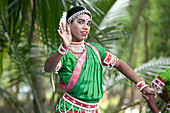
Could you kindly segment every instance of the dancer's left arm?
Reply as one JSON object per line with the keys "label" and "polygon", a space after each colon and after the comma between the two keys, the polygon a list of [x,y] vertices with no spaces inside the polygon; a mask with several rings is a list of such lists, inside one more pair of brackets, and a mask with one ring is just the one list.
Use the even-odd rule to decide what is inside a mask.
{"label": "dancer's left arm", "polygon": [[[127,77],[129,79],[135,83],[136,84],[140,82],[141,80],[138,76],[130,67],[131,66],[129,66],[125,63],[119,59],[114,66],[114,67]],[[143,97],[146,97],[144,98],[149,99],[149,95],[148,97],[149,94],[154,95],[160,92],[157,90],[152,89],[154,88],[150,88],[149,86],[144,88],[143,88],[141,92],[142,92]]]}

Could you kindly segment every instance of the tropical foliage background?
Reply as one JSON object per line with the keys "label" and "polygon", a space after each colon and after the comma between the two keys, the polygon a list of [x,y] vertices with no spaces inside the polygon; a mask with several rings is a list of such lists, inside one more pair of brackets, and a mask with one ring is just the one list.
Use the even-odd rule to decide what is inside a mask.
{"label": "tropical foliage background", "polygon": [[[41,71],[45,61],[49,54],[60,45],[61,40],[57,32],[59,25],[59,21],[63,11],[68,11],[73,6],[80,5],[84,5],[92,12],[93,18],[93,23],[87,42],[95,42],[100,44],[119,58],[131,66],[139,76],[149,84],[157,75],[160,72],[164,69],[170,67],[170,17],[169,13],[170,7],[170,1],[166,0],[87,0],[1,0],[0,3],[0,113],[53,113],[55,105],[59,100],[63,93],[59,87],[59,77],[55,75],[55,83],[56,91],[53,93],[52,88],[50,74],[46,73],[44,75]],[[106,90],[103,98],[100,102],[100,108],[102,113],[141,113],[150,112],[145,100],[142,97],[140,92],[136,90],[135,85],[126,78],[115,69],[108,70],[108,68],[104,68],[104,86]],[[157,103],[159,108],[164,112],[166,105],[157,97]]]}

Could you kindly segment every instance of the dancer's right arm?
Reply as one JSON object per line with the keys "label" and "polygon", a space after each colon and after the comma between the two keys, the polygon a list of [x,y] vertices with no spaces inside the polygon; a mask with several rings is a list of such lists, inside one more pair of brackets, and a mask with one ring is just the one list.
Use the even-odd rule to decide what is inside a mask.
{"label": "dancer's right arm", "polygon": [[53,72],[55,70],[58,63],[61,59],[63,55],[62,55],[57,51],[49,57],[47,59],[45,63],[45,64],[44,68],[45,72]]}
{"label": "dancer's right arm", "polygon": [[[64,23],[62,21],[62,25],[63,26],[59,25],[60,26],[60,30],[57,30],[62,40],[64,49],[68,49],[71,43],[72,39],[71,33],[70,30],[69,24],[67,24],[67,29]],[[45,63],[45,64],[44,68],[45,72],[53,72],[55,69],[57,65],[61,59],[63,55],[59,53],[58,49],[55,53],[48,57]]]}

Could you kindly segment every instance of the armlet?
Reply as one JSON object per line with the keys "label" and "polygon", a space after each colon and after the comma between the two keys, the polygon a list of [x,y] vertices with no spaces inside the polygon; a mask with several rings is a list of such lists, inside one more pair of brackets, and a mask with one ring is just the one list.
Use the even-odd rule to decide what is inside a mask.
{"label": "armlet", "polygon": [[103,65],[105,65],[109,67],[109,69],[113,69],[112,68],[116,63],[118,60],[118,58],[110,53],[111,52],[106,52],[106,56],[104,60],[103,61]]}

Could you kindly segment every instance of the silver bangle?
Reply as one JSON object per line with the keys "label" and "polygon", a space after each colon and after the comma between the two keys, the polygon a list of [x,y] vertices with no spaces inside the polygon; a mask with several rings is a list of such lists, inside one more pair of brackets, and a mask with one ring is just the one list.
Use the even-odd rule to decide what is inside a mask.
{"label": "silver bangle", "polygon": [[137,90],[138,88],[141,92],[143,88],[144,90],[144,88],[149,86],[143,81],[141,81],[136,84]]}
{"label": "silver bangle", "polygon": [[63,43],[62,43],[59,48],[58,51],[61,55],[66,55],[68,50],[69,49],[65,49],[63,46]]}

